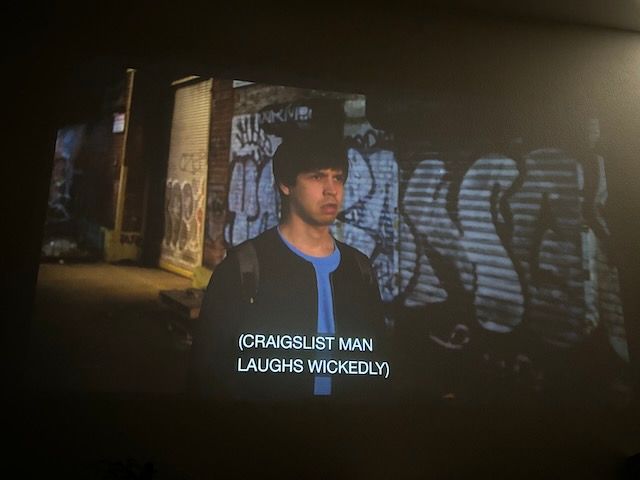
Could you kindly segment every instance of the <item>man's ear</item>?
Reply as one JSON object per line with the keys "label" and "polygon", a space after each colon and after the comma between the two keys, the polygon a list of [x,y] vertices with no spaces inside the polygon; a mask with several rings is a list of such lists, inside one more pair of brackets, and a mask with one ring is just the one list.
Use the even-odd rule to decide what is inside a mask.
{"label": "man's ear", "polygon": [[282,183],[279,183],[278,186],[281,192],[286,196],[288,196],[290,193],[290,187]]}

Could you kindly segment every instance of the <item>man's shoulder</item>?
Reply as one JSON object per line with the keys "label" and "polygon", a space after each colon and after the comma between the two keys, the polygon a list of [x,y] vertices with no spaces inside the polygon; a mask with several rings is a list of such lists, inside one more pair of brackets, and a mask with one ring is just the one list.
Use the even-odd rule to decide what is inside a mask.
{"label": "man's shoulder", "polygon": [[263,264],[266,253],[274,251],[273,246],[277,239],[277,232],[275,227],[263,232],[257,236],[247,240],[237,245],[228,248],[226,258],[222,261],[227,263],[227,272],[240,278],[241,286],[246,297],[251,300],[255,297],[264,265]]}
{"label": "man's shoulder", "polygon": [[232,253],[237,255],[239,251],[241,252],[253,249],[260,250],[267,248],[277,240],[277,226],[264,231],[255,237],[248,239],[237,245],[227,248],[227,254]]}
{"label": "man's shoulder", "polygon": [[336,240],[336,243],[341,252],[341,257],[348,259],[347,262],[352,265],[352,269],[359,272],[361,277],[367,284],[373,284],[376,280],[376,276],[370,258],[365,254],[356,248],[349,245],[343,242]]}
{"label": "man's shoulder", "polygon": [[228,246],[225,257],[222,261],[215,269],[210,282],[210,286],[215,284],[228,286],[233,285],[233,290],[242,292],[243,296],[252,304],[255,297],[261,273],[260,261],[258,257],[263,258],[264,252],[268,251],[270,243],[274,233],[274,229],[270,229],[253,238],[244,241],[236,246]]}
{"label": "man's shoulder", "polygon": [[257,262],[257,256],[262,252],[269,249],[269,245],[273,242],[273,238],[277,233],[274,227],[263,232],[257,236],[246,240],[236,245],[228,246],[224,258],[214,271],[214,276],[216,273],[220,276],[235,275],[237,271],[245,269]]}
{"label": "man's shoulder", "polygon": [[370,258],[365,254],[361,251],[356,248],[336,239],[335,241],[342,255],[348,255],[357,259],[357,261],[363,261],[370,264]]}

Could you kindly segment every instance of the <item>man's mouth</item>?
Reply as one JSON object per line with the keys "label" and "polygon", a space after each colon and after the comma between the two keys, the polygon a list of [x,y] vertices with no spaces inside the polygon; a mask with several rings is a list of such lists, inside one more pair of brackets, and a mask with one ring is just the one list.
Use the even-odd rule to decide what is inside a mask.
{"label": "man's mouth", "polygon": [[330,214],[337,213],[338,208],[337,204],[330,203],[332,204],[326,204],[321,206],[320,208],[323,213],[326,213]]}

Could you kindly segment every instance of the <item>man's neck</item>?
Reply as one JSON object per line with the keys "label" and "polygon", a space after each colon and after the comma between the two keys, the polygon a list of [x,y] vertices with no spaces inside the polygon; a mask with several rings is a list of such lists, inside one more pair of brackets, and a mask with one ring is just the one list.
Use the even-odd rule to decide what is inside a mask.
{"label": "man's neck", "polygon": [[280,233],[285,239],[299,250],[307,255],[320,257],[329,255],[333,252],[335,247],[333,238],[330,233],[329,226],[316,226],[310,225],[302,221],[298,221],[294,218],[289,218],[279,225],[279,229]]}

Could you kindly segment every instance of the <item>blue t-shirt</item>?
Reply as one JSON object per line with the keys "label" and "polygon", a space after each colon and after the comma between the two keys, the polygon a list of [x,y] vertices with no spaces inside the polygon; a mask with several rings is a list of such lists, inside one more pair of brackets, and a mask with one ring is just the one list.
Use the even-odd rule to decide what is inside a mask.
{"label": "blue t-shirt", "polygon": [[[284,238],[278,227],[278,232],[284,244],[296,254],[313,265],[316,275],[318,294],[318,308],[317,331],[318,335],[326,335],[331,336],[335,334],[335,324],[332,291],[329,277],[330,273],[336,270],[340,262],[340,250],[334,246],[334,250],[330,255],[322,257],[317,257],[308,255],[302,252]],[[314,395],[331,395],[331,376],[316,376],[314,384]]]}

